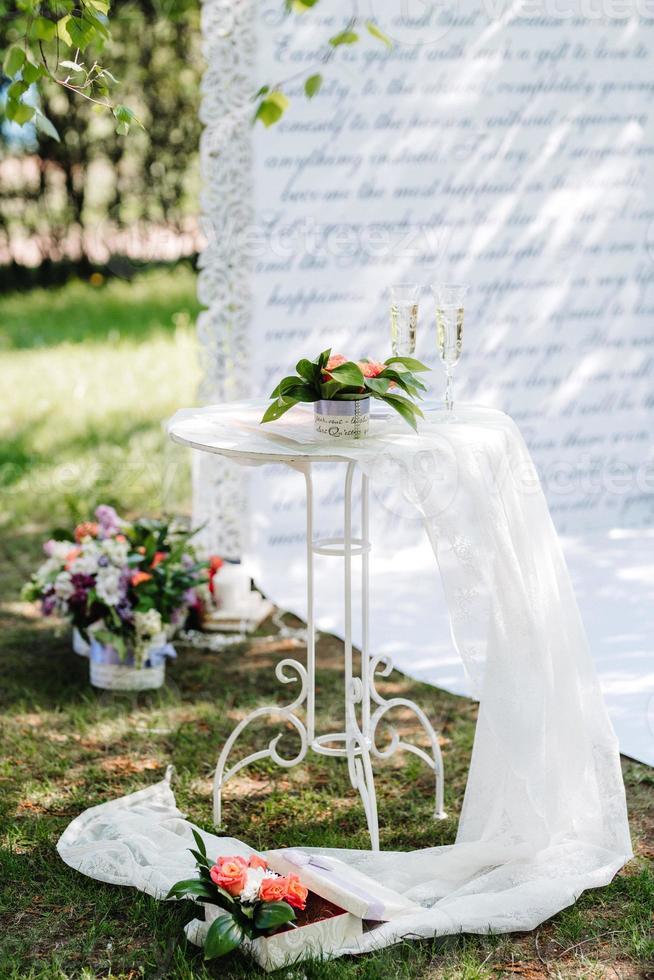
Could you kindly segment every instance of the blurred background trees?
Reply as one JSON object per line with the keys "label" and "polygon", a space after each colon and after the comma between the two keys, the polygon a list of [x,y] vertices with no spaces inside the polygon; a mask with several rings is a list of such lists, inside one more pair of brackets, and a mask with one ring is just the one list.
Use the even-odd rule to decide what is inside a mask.
{"label": "blurred background trees", "polygon": [[[48,79],[41,82],[43,112],[61,134],[60,142],[29,125],[21,127],[6,121],[2,124],[0,156],[0,290],[62,281],[74,273],[88,276],[95,268],[127,277],[143,265],[196,254],[200,243],[198,223],[198,162],[200,81],[202,72],[199,3],[195,0],[170,0],[165,5],[155,0],[114,0],[111,36],[102,57],[120,83],[120,98],[133,109],[144,128],[132,127],[128,136],[117,134],[114,116]],[[11,20],[0,20],[0,50],[5,50],[17,39],[11,36]],[[83,57],[88,64],[93,56],[87,51]],[[3,78],[5,98],[9,80]]]}

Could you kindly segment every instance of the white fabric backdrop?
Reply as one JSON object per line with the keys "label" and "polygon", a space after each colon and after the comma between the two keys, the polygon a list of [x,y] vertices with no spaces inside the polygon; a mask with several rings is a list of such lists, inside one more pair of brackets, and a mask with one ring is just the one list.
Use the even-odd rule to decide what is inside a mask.
{"label": "white fabric backdrop", "polygon": [[[371,38],[337,53],[318,96],[309,103],[301,95],[302,77],[290,85],[291,107],[278,127],[250,129],[251,94],[261,83],[282,80],[303,68],[316,71],[319,47],[350,15],[349,0],[320,5],[301,18],[280,19],[278,0],[203,0],[207,67],[203,107],[204,210],[209,243],[203,257],[200,295],[208,308],[200,323],[207,402],[266,393],[296,359],[331,345],[355,356],[388,353],[388,283],[394,280],[465,279],[472,283],[458,386],[462,398],[503,408],[519,422],[536,461],[556,524],[572,540],[569,555],[602,679],[625,752],[654,762],[651,710],[654,637],[649,610],[653,579],[648,539],[626,533],[649,526],[654,512],[652,451],[654,354],[654,210],[651,205],[653,21],[631,4],[582,11],[565,4],[500,5],[462,0],[454,8],[420,5],[419,27],[406,27],[397,2],[365,3],[360,13],[375,16],[396,42],[390,52]],[[403,525],[401,554],[394,521],[380,514],[387,554],[377,556],[377,653],[393,649],[403,668],[460,691],[460,681],[448,682],[450,650],[441,614],[418,602],[428,559],[416,532]],[[249,490],[254,533],[247,552],[258,580],[274,601],[303,611],[294,571],[301,555],[302,483],[256,474]],[[202,459],[195,480],[195,510],[212,548],[233,555],[241,549],[242,486],[234,471]],[[426,293],[422,303],[418,355],[435,364],[433,312]],[[339,524],[339,486],[325,477],[320,512],[326,530]],[[398,609],[415,610],[416,640],[409,650],[403,642]],[[414,562],[416,576],[384,572]],[[326,608],[330,584],[327,572],[321,583]]]}

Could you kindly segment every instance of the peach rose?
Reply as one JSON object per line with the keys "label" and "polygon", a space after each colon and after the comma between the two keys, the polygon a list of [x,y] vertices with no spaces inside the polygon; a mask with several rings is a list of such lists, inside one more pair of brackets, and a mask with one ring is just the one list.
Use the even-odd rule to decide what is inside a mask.
{"label": "peach rose", "polygon": [[373,361],[362,361],[357,363],[364,377],[375,378],[384,371],[387,365],[381,362]]}
{"label": "peach rose", "polygon": [[156,551],[152,560],[150,567],[155,568],[167,557],[168,553],[164,551]]}
{"label": "peach rose", "polygon": [[77,525],[74,532],[75,540],[79,543],[86,537],[97,537],[99,525],[96,522],[88,522],[83,522]]}
{"label": "peach rose", "polygon": [[256,854],[250,855],[249,864],[249,868],[258,868],[263,870],[267,870],[267,864],[265,860],[260,856]]}
{"label": "peach rose", "polygon": [[238,897],[246,883],[247,863],[241,856],[220,857],[210,871],[211,880],[218,886],[222,888],[234,897]]}
{"label": "peach rose", "polygon": [[300,910],[305,910],[308,894],[308,890],[301,882],[299,877],[294,874],[288,875],[286,890],[284,898],[291,906]]}
{"label": "peach rose", "polygon": [[278,877],[274,878],[264,878],[260,885],[259,894],[260,899],[265,902],[273,902],[282,901],[285,899],[288,886],[288,879],[284,877]]}
{"label": "peach rose", "polygon": [[137,571],[132,574],[131,579],[131,583],[134,588],[141,584],[152,579],[152,575],[142,571]]}
{"label": "peach rose", "polygon": [[347,358],[341,354],[333,354],[329,359],[323,370],[323,374],[322,376],[323,380],[329,379],[331,376],[329,372],[347,362]]}

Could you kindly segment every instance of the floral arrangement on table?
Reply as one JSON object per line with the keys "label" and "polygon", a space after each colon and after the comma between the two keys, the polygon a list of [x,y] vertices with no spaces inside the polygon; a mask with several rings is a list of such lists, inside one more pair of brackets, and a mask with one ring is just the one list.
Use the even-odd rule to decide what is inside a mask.
{"label": "floral arrangement on table", "polygon": [[[271,393],[272,402],[263,415],[262,423],[278,419],[299,402],[319,404],[340,403],[340,411],[345,411],[342,403],[363,402],[370,398],[380,400],[393,409],[415,429],[422,413],[417,403],[426,387],[416,375],[429,369],[414,357],[392,356],[383,362],[366,359],[351,361],[341,354],[333,354],[329,348],[313,360],[301,359],[296,366],[296,375],[284,377]],[[351,409],[347,414],[354,414]]]}
{"label": "floral arrangement on table", "polygon": [[207,580],[208,563],[198,560],[190,540],[195,532],[185,529],[179,522],[141,519],[129,523],[120,517],[112,506],[102,505],[95,510],[95,520],[78,523],[71,539],[51,539],[44,544],[46,558],[23,589],[24,599],[40,602],[44,616],[56,615],[68,620],[92,646],[104,645],[115,651],[118,660],[140,669],[158,648],[163,649],[174,629],[186,619],[188,612],[198,604],[197,587]]}
{"label": "floral arrangement on table", "polygon": [[204,948],[205,959],[212,959],[223,955],[240,946],[244,940],[268,936],[277,929],[294,922],[297,910],[304,910],[309,892],[297,875],[280,876],[270,869],[264,859],[256,854],[246,859],[238,855],[219,857],[214,863],[208,858],[202,837],[193,830],[197,849],[190,849],[196,860],[199,876],[177,882],[169,891],[167,898],[189,898],[197,902],[219,907],[223,911],[214,918],[207,932]]}

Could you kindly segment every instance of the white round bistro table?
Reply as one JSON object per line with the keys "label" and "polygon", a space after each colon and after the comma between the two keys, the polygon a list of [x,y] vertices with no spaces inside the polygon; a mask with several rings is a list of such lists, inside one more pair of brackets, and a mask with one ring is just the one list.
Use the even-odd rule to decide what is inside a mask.
{"label": "white round bistro table", "polygon": [[[390,758],[400,749],[417,755],[435,772],[435,819],[443,819],[443,764],[438,738],[432,724],[419,706],[404,697],[384,698],[376,688],[376,676],[388,677],[393,668],[390,657],[370,655],[369,646],[369,558],[371,547],[369,524],[369,476],[358,471],[355,459],[338,454],[338,442],[313,433],[311,413],[299,410],[301,421],[284,428],[263,426],[259,422],[265,406],[262,402],[242,402],[180,411],[168,422],[168,432],[173,441],[200,451],[222,455],[244,465],[285,464],[304,475],[306,495],[306,569],[308,622],[306,664],[289,657],[278,662],[275,673],[282,685],[299,682],[300,688],[292,702],[283,706],[266,706],[255,709],[235,727],[220,753],[214,777],[214,820],[218,828],[222,823],[222,789],[228,779],[252,762],[268,758],[286,769],[300,764],[311,750],[319,755],[346,758],[351,784],[361,795],[373,850],[379,850],[379,828],[372,761]],[[318,733],[316,728],[314,555],[342,557],[344,569],[344,731]],[[345,466],[343,537],[314,540],[313,464],[327,462],[341,463]],[[278,734],[263,748],[227,767],[233,747],[244,730],[254,720],[270,716],[292,724],[300,739],[300,750],[290,758],[281,755],[278,746],[283,734]],[[412,711],[426,734],[430,751],[405,741],[391,725],[386,732],[389,742],[381,749],[376,741],[379,724],[394,707]],[[353,673],[352,610],[353,557],[361,558],[361,587],[362,643],[359,674]],[[356,474],[361,482],[360,532],[353,534],[353,488]]]}

